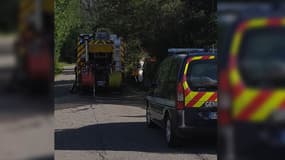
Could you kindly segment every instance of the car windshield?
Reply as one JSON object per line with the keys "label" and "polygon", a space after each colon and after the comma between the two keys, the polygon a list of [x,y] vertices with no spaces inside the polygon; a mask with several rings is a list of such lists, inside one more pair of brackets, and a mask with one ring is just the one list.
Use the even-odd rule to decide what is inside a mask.
{"label": "car windshield", "polygon": [[212,60],[202,60],[204,61],[200,61],[192,62],[188,71],[187,76],[187,80],[190,85],[191,90],[198,91],[212,91],[217,90],[217,66],[216,61]]}
{"label": "car windshield", "polygon": [[280,29],[276,28],[268,28],[266,29],[260,29],[250,30],[245,33],[241,48],[239,55],[239,66],[243,80],[248,86],[257,87],[266,87],[264,88],[271,87],[269,88],[276,87],[285,87],[285,42],[285,28]]}

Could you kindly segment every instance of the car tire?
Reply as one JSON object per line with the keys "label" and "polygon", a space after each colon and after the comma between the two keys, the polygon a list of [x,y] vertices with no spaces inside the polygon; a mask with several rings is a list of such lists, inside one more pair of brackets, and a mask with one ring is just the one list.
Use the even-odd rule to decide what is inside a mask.
{"label": "car tire", "polygon": [[155,125],[152,120],[151,117],[149,107],[147,104],[146,111],[146,123],[147,127],[152,128],[156,127],[155,126]]}
{"label": "car tire", "polygon": [[174,147],[178,146],[178,143],[179,139],[175,133],[173,124],[169,116],[168,115],[165,119],[165,137],[168,147]]}

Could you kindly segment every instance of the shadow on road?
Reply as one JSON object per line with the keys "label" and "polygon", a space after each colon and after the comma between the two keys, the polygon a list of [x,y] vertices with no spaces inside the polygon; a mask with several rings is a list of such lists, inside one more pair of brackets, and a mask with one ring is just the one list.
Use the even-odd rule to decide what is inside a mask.
{"label": "shadow on road", "polygon": [[132,122],[128,123],[116,123],[102,124],[92,125],[84,127],[78,129],[74,129],[56,130],[55,137],[55,150],[100,150],[123,151],[139,151],[143,152],[164,153],[177,153],[216,154],[216,143],[212,136],[208,137],[200,137],[194,141],[194,139],[190,140],[189,143],[185,143],[183,146],[173,149],[167,147],[164,138],[163,131],[157,128],[151,129],[146,127],[143,122]]}
{"label": "shadow on road", "polygon": [[146,116],[144,115],[139,115],[131,116],[125,115],[120,117],[131,118],[144,118]]}

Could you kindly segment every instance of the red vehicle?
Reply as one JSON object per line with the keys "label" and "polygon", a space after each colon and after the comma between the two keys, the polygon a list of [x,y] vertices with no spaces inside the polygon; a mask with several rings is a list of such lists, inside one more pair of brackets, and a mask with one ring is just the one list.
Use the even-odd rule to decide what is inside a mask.
{"label": "red vehicle", "polygon": [[49,88],[52,81],[53,75],[53,22],[53,16],[54,10],[53,1],[49,0],[20,0],[19,3],[19,34],[16,43],[15,50],[16,48],[17,66],[15,74],[16,81],[22,84],[27,84],[31,88]]}

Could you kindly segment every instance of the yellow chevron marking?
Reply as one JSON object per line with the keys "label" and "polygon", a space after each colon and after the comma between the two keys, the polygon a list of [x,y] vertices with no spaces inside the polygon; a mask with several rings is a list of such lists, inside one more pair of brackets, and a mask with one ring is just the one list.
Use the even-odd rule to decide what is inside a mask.
{"label": "yellow chevron marking", "polygon": [[251,90],[247,89],[249,90],[245,90],[240,96],[233,99],[233,111],[234,117],[238,116],[242,110],[244,110],[253,99],[258,95],[259,91],[257,90]]}
{"label": "yellow chevron marking", "polygon": [[[260,107],[256,112],[251,115],[250,120],[255,122],[262,121],[269,117],[272,112],[279,107],[284,99],[285,92],[284,90],[282,91],[277,91],[273,93],[272,97],[268,98],[268,100],[264,103]],[[236,116],[240,114],[258,94],[259,94],[260,90],[247,89],[243,91],[243,92],[240,96],[234,99],[233,100],[233,112],[234,116]],[[236,32],[233,39],[230,52],[232,55],[236,56],[239,52],[240,47],[242,38],[243,38],[243,32]],[[266,18],[259,18],[248,21],[246,25],[247,29],[254,28],[264,27],[267,26],[268,19]],[[230,82],[232,85],[236,85],[241,82],[242,82],[240,76],[238,69],[239,68],[236,68],[230,72]],[[281,24],[285,26],[285,18],[283,18]]]}
{"label": "yellow chevron marking", "polygon": [[285,91],[275,91],[271,97],[268,97],[267,101],[261,106],[260,107],[257,112],[255,112],[252,116],[251,114],[250,120],[252,121],[259,122],[265,120],[271,115],[273,111],[280,107],[282,102],[284,101],[285,97]]}
{"label": "yellow chevron marking", "polygon": [[185,90],[189,88],[187,81],[184,81],[183,84],[184,91]]}
{"label": "yellow chevron marking", "polygon": [[81,51],[77,53],[77,58],[79,58],[80,59],[83,54],[84,54],[85,50],[81,50]]}
{"label": "yellow chevron marking", "polygon": [[241,82],[241,80],[239,72],[237,68],[233,69],[232,69],[230,73],[230,83],[234,86],[235,86]]}
{"label": "yellow chevron marking", "polygon": [[233,40],[231,47],[231,52],[230,50],[231,54],[236,55],[239,51],[241,41],[243,34],[244,33],[238,32],[237,32],[234,37]]}
{"label": "yellow chevron marking", "polygon": [[78,54],[79,52],[82,53],[80,52],[85,51],[85,46],[82,46],[77,49]]}
{"label": "yellow chevron marking", "polygon": [[185,66],[184,75],[187,75],[188,67],[189,67],[189,63],[188,62]]}
{"label": "yellow chevron marking", "polygon": [[215,93],[209,92],[208,92],[200,98],[193,106],[193,107],[197,108],[202,106],[205,102],[209,100],[209,98]]}
{"label": "yellow chevron marking", "polygon": [[197,92],[190,92],[185,98],[185,105],[186,105],[199,93]]}
{"label": "yellow chevron marking", "polygon": [[285,18],[281,18],[283,19],[281,20],[282,26],[285,26]]}
{"label": "yellow chevron marking", "polygon": [[193,57],[192,60],[192,61],[196,60],[200,60],[204,57],[200,56],[195,56],[197,57]]}
{"label": "yellow chevron marking", "polygon": [[255,19],[248,21],[247,26],[247,28],[256,28],[266,26],[267,22],[267,19],[265,18],[259,18]]}
{"label": "yellow chevron marking", "polygon": [[84,45],[80,45],[77,49],[77,51],[80,51],[86,47]]}
{"label": "yellow chevron marking", "polygon": [[[233,40],[231,48],[231,54],[235,54],[234,55],[238,54],[240,47],[241,40],[243,37],[243,33],[241,32],[236,32],[234,37]],[[252,28],[256,28],[266,26],[267,22],[267,19],[263,18],[256,18],[258,19],[254,19],[247,22],[246,26],[248,29]]]}
{"label": "yellow chevron marking", "polygon": [[215,56],[210,56],[209,59],[215,59]]}

